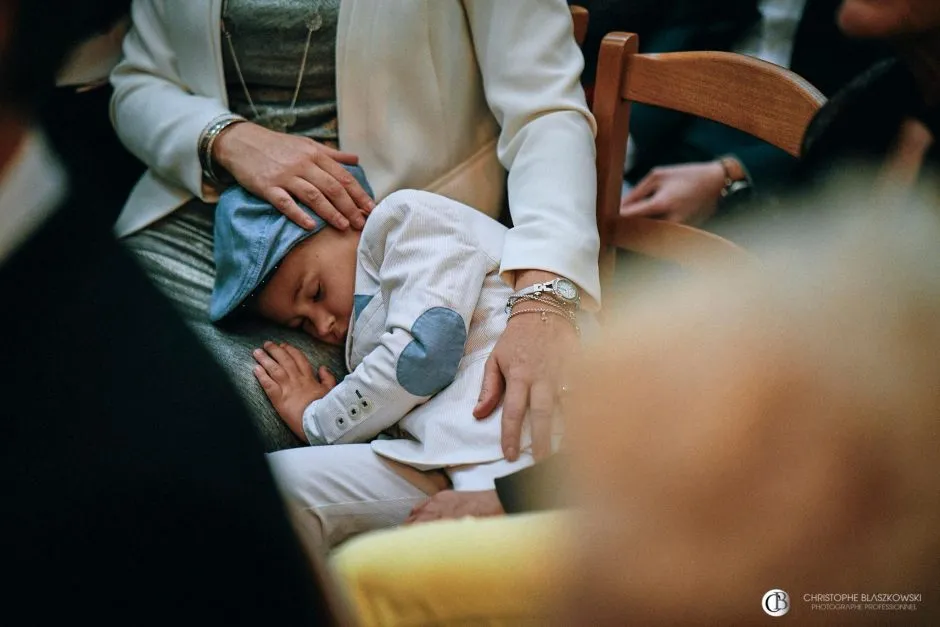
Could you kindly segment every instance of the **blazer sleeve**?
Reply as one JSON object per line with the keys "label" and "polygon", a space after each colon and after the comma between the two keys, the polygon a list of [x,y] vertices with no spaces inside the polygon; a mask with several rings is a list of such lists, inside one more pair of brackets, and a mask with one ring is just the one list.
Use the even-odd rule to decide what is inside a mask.
{"label": "blazer sleeve", "polygon": [[199,136],[212,120],[230,112],[220,99],[199,95],[197,86],[185,85],[177,69],[177,54],[170,35],[168,17],[175,9],[163,0],[134,0],[132,7],[132,26],[123,43],[124,58],[112,72],[111,77],[114,92],[111,102],[111,120],[119,137],[126,147],[152,169],[155,174],[205,200],[211,189],[203,186],[203,176],[197,152]]}
{"label": "blazer sleeve", "polygon": [[596,308],[600,300],[598,268],[599,239],[596,224],[595,120],[588,109],[579,80],[584,60],[573,38],[570,12],[565,0],[463,0],[489,106],[501,129],[497,149],[499,159],[508,172],[509,207],[514,226],[506,237],[501,268],[502,277],[511,285],[516,270],[541,269],[565,276],[577,283],[586,294],[585,307]]}
{"label": "blazer sleeve", "polygon": [[453,381],[464,353],[469,325],[486,276],[496,264],[479,250],[477,242],[462,227],[460,208],[426,192],[405,191],[392,194],[373,212],[362,235],[365,252],[378,270],[382,294],[387,310],[384,331],[378,344],[347,377],[322,399],[310,404],[304,413],[304,430],[311,443],[343,443],[368,441],[397,422],[416,406],[424,402]]}

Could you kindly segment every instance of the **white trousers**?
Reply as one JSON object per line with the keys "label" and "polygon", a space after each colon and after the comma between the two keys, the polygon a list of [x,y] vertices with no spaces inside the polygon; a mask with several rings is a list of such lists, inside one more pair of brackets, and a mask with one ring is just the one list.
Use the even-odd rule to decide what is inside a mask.
{"label": "white trousers", "polygon": [[450,484],[444,471],[423,471],[380,457],[367,443],[293,448],[269,454],[268,460],[281,491],[292,503],[308,514],[301,522],[314,545],[326,551],[350,537],[366,531],[396,526],[405,520],[413,507]]}

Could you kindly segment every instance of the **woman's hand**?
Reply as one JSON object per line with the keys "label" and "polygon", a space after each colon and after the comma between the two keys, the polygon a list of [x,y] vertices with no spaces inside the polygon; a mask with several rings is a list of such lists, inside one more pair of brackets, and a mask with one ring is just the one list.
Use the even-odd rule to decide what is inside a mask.
{"label": "woman's hand", "polygon": [[725,172],[720,162],[715,162],[688,164],[655,168],[622,200],[620,215],[626,217],[648,217],[688,224],[700,224],[712,216],[717,208],[725,182]]}
{"label": "woman's hand", "polygon": [[[544,322],[538,314],[528,314],[511,318],[486,364],[481,394],[473,413],[477,419],[484,419],[490,415],[504,397],[502,417],[502,447],[504,455],[510,461],[516,460],[520,454],[522,426],[527,413],[530,421],[533,454],[537,461],[551,454],[553,416],[563,382],[559,380],[566,360],[572,357],[579,344],[577,333],[571,324],[559,316],[549,315]],[[516,285],[517,290],[535,283],[549,281],[555,278],[554,274],[537,271],[525,271],[519,273]]]}
{"label": "woman's hand", "polygon": [[291,220],[303,228],[312,229],[314,222],[297,204],[296,199],[311,208],[315,213],[335,227],[342,230],[352,226],[360,230],[364,224],[364,218],[374,207],[374,203],[351,174],[344,169],[341,164],[354,165],[359,161],[356,156],[320,144],[310,139],[271,131],[253,123],[243,122],[230,127],[217,138],[213,146],[213,158],[233,176],[239,184],[253,194],[269,202]]}
{"label": "woman's hand", "polygon": [[287,343],[277,344],[273,342],[266,342],[263,348],[256,349],[253,354],[258,363],[253,372],[277,412],[292,431],[302,440],[306,442],[307,438],[303,428],[303,413],[311,402],[322,398],[337,385],[336,377],[325,367],[321,366],[315,376],[312,365],[301,351]]}

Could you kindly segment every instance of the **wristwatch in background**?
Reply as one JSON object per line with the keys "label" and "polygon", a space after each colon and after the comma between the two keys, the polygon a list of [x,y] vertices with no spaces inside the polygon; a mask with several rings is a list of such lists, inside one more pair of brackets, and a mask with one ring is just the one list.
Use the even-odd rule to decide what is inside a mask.
{"label": "wristwatch in background", "polygon": [[737,159],[729,155],[718,160],[723,169],[725,177],[725,182],[720,194],[721,198],[720,203],[726,203],[735,202],[750,196],[752,187],[745,171]]}

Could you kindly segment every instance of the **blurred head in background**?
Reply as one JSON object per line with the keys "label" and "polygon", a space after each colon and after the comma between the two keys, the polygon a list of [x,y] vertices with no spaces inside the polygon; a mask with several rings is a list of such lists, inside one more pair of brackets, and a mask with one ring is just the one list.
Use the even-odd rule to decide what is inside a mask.
{"label": "blurred head in background", "polygon": [[12,106],[30,116],[44,95],[53,89],[55,74],[69,51],[84,38],[107,29],[129,10],[130,0],[0,0],[0,105],[8,107]]}
{"label": "blurred head in background", "polygon": [[886,39],[892,43],[916,80],[925,104],[929,107],[940,105],[940,3],[936,0],[843,0],[838,16],[840,28],[849,36]]}
{"label": "blurred head in background", "polygon": [[[817,204],[814,221],[799,220],[789,229],[762,222],[763,244],[751,244],[761,263],[670,282],[644,292],[632,284],[628,303],[606,305],[624,313],[608,325],[606,334],[575,368],[570,403],[577,429],[568,429],[575,493],[582,498],[581,546],[571,584],[571,609],[579,624],[751,624],[769,620],[759,607],[764,594],[779,587],[789,593],[793,605],[787,618],[794,624],[826,624],[838,619],[864,624],[892,619],[908,624],[937,624],[940,611],[940,459],[940,368],[940,228],[934,209],[909,206],[897,211],[850,201],[842,214],[825,218],[829,202]],[[923,594],[916,612],[814,612],[802,594],[875,591]]]}
{"label": "blurred head in background", "polygon": [[940,3],[935,0],[843,0],[838,17],[840,28],[850,36],[873,38],[915,37],[940,31]]}

